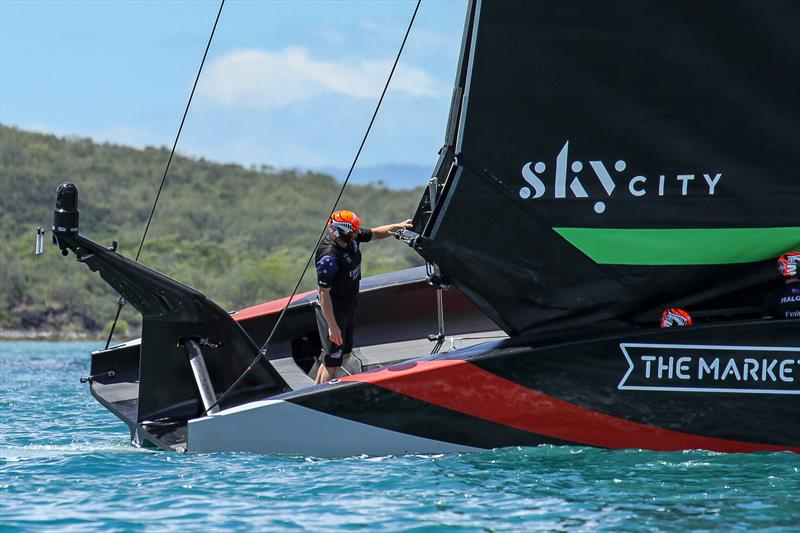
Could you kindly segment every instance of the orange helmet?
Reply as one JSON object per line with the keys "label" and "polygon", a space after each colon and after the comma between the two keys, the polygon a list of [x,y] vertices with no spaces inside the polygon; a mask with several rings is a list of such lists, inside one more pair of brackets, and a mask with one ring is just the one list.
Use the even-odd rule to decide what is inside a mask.
{"label": "orange helmet", "polygon": [[328,222],[328,227],[330,230],[332,235],[337,238],[344,238],[349,234],[355,233],[360,228],[360,220],[354,212],[346,210],[341,210],[333,213]]}
{"label": "orange helmet", "polygon": [[660,328],[679,327],[692,326],[692,319],[689,313],[679,308],[670,307],[663,311],[660,323]]}
{"label": "orange helmet", "polygon": [[787,278],[797,276],[800,272],[800,251],[790,251],[781,255],[778,259],[778,270],[781,276]]}

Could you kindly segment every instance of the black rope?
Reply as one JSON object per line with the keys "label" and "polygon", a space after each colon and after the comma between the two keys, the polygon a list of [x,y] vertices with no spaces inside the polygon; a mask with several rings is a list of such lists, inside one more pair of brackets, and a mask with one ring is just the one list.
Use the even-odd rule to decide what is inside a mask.
{"label": "black rope", "polygon": [[[138,261],[140,255],[163,188],[169,171],[170,167],[192,100],[207,56],[226,0],[221,0],[220,6],[213,25],[197,74],[176,135],[174,143],[167,162],[166,167],[155,198],[134,260]],[[121,296],[118,302],[118,308],[104,349],[108,349],[123,306],[127,302]]]}
{"label": "black rope", "polygon": [[418,0],[403,39],[370,121],[346,177],[334,202],[329,214],[326,218],[323,227],[298,280],[291,294],[281,312],[267,339],[256,356],[251,363],[237,379],[217,400],[214,404],[205,409],[201,416],[205,416],[209,410],[220,404],[242,381],[255,366],[261,358],[267,354],[267,349],[288,308],[296,294],[303,279],[316,253],[317,248],[325,235],[328,221],[335,211],[344,192],[366,142],[392,78],[411,30],[422,0]]}

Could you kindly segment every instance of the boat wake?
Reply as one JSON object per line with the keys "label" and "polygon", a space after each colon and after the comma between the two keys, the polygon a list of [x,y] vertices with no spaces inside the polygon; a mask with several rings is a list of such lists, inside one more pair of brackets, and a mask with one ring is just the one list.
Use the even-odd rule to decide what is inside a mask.
{"label": "boat wake", "polygon": [[154,450],[133,447],[125,440],[114,440],[116,441],[94,443],[85,442],[60,445],[54,444],[34,444],[19,446],[5,446],[0,449],[0,461],[9,463],[23,461],[30,459],[60,458],[65,456],[103,454],[115,453],[132,454],[144,453],[149,454],[154,453]]}

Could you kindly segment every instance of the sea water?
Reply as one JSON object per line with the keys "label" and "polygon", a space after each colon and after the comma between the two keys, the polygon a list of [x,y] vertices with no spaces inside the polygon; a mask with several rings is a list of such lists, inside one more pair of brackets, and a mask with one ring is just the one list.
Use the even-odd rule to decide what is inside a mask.
{"label": "sea water", "polygon": [[127,427],[90,397],[88,386],[78,381],[89,370],[89,352],[102,346],[96,343],[1,342],[0,347],[0,530],[134,531],[294,530],[441,531],[630,530],[800,531],[800,455],[789,453],[723,454],[701,451],[667,453],[550,446],[500,449],[478,453],[325,459],[312,457],[262,456],[244,453],[200,455],[141,450],[130,446]]}

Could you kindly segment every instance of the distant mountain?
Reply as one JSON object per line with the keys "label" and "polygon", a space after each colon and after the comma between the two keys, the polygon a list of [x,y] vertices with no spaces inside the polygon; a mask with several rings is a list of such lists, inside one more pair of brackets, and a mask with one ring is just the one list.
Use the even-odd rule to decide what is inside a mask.
{"label": "distant mountain", "polygon": [[[430,166],[403,164],[390,164],[364,167],[362,168],[356,167],[351,178],[350,182],[354,184],[373,184],[397,190],[410,189],[426,185],[432,173],[434,162]],[[331,175],[340,182],[344,180],[349,169],[329,166],[310,169],[315,172]]]}

